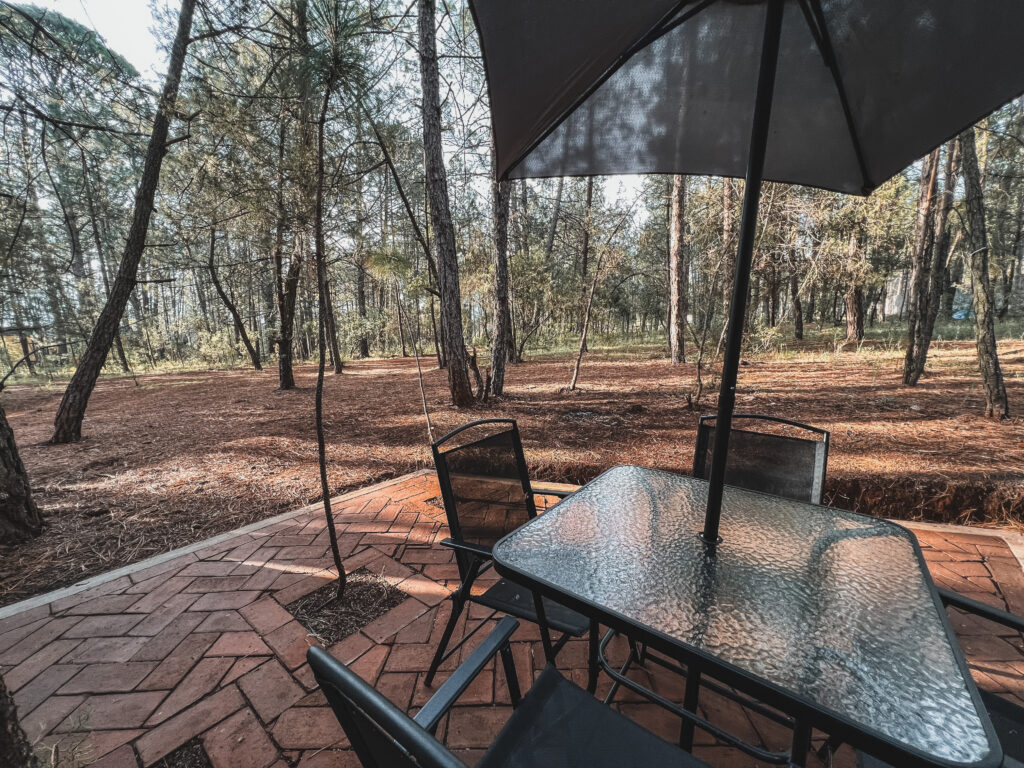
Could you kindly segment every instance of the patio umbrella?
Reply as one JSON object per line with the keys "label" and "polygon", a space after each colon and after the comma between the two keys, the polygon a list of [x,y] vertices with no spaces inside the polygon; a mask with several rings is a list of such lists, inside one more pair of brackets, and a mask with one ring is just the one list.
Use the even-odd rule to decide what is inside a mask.
{"label": "patio umbrella", "polygon": [[703,539],[712,546],[716,543],[761,183],[770,179],[864,196],[925,153],[1024,91],[1024,2],[1015,0],[616,0],[470,0],[480,37],[491,105],[498,176],[512,178],[648,173],[716,175],[746,178]]}

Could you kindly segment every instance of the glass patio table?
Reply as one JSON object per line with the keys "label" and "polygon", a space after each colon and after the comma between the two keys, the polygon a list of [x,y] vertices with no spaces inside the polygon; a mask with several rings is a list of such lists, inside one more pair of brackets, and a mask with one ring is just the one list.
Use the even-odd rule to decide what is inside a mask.
{"label": "glass patio table", "polygon": [[914,535],[902,526],[863,515],[730,487],[725,490],[719,547],[709,556],[700,539],[708,483],[659,470],[624,466],[611,469],[547,511],[501,539],[492,550],[498,572],[618,630],[683,663],[792,716],[796,720],[898,766],[1000,766],[1002,751],[940,602]]}

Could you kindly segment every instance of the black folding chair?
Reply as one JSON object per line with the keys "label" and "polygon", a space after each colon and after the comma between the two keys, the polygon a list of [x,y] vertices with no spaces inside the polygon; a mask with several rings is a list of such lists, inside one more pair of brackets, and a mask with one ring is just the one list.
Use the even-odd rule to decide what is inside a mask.
{"label": "black folding chair", "polygon": [[[474,581],[492,565],[491,548],[500,538],[536,516],[535,494],[531,487],[517,424],[513,419],[484,419],[469,423],[443,436],[431,446],[451,536],[440,543],[454,549],[461,581],[459,588],[451,595],[452,611],[425,679],[426,684],[430,685],[440,665],[460,647],[483,623],[479,624],[454,647],[447,649],[453,632],[466,605],[472,603],[539,624],[547,658],[550,662],[569,639],[583,637],[591,624],[585,616],[551,601],[535,599],[532,590],[502,578],[483,592],[473,593]],[[591,635],[591,689],[596,683],[596,635]],[[549,627],[563,634],[555,644],[551,642]],[[564,496],[568,493],[545,491],[543,495]]]}
{"label": "black folding chair", "polygon": [[[725,484],[820,505],[825,480],[829,443],[829,431],[786,419],[763,415],[738,413],[733,415],[733,426],[730,431]],[[705,415],[699,420],[692,476],[703,479],[710,477],[711,460],[714,448],[715,415]],[[755,430],[759,423],[773,426],[773,432]]]}
{"label": "black folding chair", "polygon": [[364,768],[465,768],[464,764],[433,736],[442,719],[473,680],[496,655],[501,654],[514,712],[485,754],[476,764],[480,768],[584,768],[647,768],[651,766],[675,766],[679,768],[709,768],[703,762],[649,732],[568,681],[549,664],[525,696],[521,697],[508,642],[519,623],[506,616],[412,719],[381,694],[321,648],[310,647],[307,656],[311,669]]}
{"label": "black folding chair", "polygon": [[[988,691],[980,690],[981,700],[987,710],[1004,753],[1003,768],[1024,768],[1024,707]],[[943,588],[938,588],[939,597],[947,608],[954,608],[1020,632],[1024,632],[1024,618],[993,607]],[[859,768],[892,768],[888,764],[859,751],[856,759]],[[834,749],[838,744],[826,743],[825,748]]]}

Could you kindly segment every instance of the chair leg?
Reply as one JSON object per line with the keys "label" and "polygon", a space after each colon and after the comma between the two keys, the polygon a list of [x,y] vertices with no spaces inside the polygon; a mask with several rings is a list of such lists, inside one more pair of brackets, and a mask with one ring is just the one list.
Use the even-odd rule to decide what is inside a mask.
{"label": "chair leg", "polygon": [[425,679],[425,685],[430,688],[434,677],[444,659],[444,654],[459,618],[465,606],[465,601],[458,591],[452,595],[452,611],[441,638]]}
{"label": "chair leg", "polygon": [[545,655],[546,663],[555,664],[555,655],[551,640],[550,633],[546,619],[546,613],[543,604],[542,596],[535,592],[533,594],[536,613]]}
{"label": "chair leg", "polygon": [[597,686],[599,671],[598,660],[599,638],[599,626],[597,621],[592,619],[590,622],[589,633],[588,674],[588,680],[587,689],[589,693],[594,694]]}
{"label": "chair leg", "polygon": [[810,747],[811,735],[811,728],[807,725],[798,721],[794,728],[790,764],[801,768],[806,765],[808,752]]}
{"label": "chair leg", "polygon": [[507,644],[500,649],[500,653],[510,697],[511,703],[514,709],[519,705],[521,698],[521,692],[518,682],[518,678],[510,646]]}
{"label": "chair leg", "polygon": [[[693,713],[697,712],[699,696],[701,673],[692,667],[688,672],[684,696],[683,708]],[[681,724],[679,742],[680,746],[688,752],[692,751],[694,735],[694,724],[692,720],[683,719]]]}

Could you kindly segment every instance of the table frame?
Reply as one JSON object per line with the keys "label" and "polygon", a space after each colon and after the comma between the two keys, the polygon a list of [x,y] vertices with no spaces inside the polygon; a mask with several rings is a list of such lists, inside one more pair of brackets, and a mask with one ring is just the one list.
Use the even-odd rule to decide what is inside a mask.
{"label": "table frame", "polygon": [[[508,564],[500,556],[501,544],[507,536],[496,544],[493,551],[494,568],[502,575],[530,587],[537,595],[550,598],[634,639],[685,665],[697,679],[703,673],[793,717],[797,723],[793,758],[799,758],[801,728],[815,728],[838,740],[902,768],[998,768],[1003,762],[1002,748],[977,689],[930,573],[915,535],[909,529],[890,521],[884,521],[908,534],[935,608],[938,612],[953,654],[984,728],[991,750],[983,760],[975,763],[958,763],[928,755],[912,747],[900,744],[874,729],[860,725],[833,711],[699,649],[667,636],[656,629],[636,622],[601,605],[562,590],[558,586]],[[558,514],[559,508],[572,499],[573,494],[553,506],[537,519]],[[688,678],[685,709],[696,711],[696,692],[691,696]],[[544,647],[549,662],[553,661],[550,651],[550,637],[545,637]]]}

